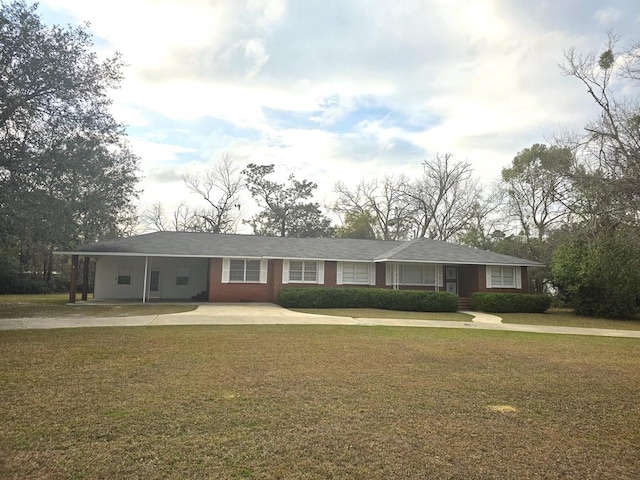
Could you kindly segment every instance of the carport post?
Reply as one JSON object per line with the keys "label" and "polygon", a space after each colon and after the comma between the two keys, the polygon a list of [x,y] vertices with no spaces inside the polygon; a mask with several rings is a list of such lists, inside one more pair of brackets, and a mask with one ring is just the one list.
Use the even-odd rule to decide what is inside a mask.
{"label": "carport post", "polygon": [[145,266],[144,273],[143,288],[142,303],[144,304],[146,301],[147,280],[148,268],[148,256],[146,256],[145,259]]}
{"label": "carport post", "polygon": [[77,284],[78,278],[78,267],[79,255],[72,255],[71,273],[70,278],[69,299],[69,303],[75,303],[76,301]]}
{"label": "carport post", "polygon": [[86,256],[84,257],[83,272],[82,297],[82,301],[87,301],[88,295],[89,272],[90,262],[90,257]]}

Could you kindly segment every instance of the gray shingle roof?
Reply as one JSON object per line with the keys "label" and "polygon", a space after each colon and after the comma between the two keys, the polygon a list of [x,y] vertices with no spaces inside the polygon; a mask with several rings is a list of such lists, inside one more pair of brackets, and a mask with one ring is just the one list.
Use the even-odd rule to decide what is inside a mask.
{"label": "gray shingle roof", "polygon": [[333,260],[356,261],[394,261],[469,264],[490,264],[532,266],[541,265],[536,262],[444,242],[427,239],[417,239],[409,242],[353,239],[325,238],[295,238],[221,234],[173,232],[157,232],[115,240],[86,244],[76,251],[65,253],[105,255],[162,256],[198,257],[238,257]]}

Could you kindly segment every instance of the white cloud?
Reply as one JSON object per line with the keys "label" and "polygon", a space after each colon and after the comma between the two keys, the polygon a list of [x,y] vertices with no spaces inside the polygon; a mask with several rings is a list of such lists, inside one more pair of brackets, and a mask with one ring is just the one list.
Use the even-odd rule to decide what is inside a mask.
{"label": "white cloud", "polygon": [[246,77],[252,77],[256,75],[268,61],[269,57],[263,40],[258,38],[253,38],[245,42],[244,53],[248,63],[247,73]]}
{"label": "white cloud", "polygon": [[616,22],[620,19],[622,13],[619,9],[612,7],[608,7],[599,10],[595,12],[594,17],[602,28],[609,28]]}
{"label": "white cloud", "polygon": [[[106,42],[106,51],[120,50],[128,64],[122,89],[114,93],[114,115],[140,133],[131,139],[147,173],[160,172],[167,178],[182,171],[186,152],[204,160],[224,149],[243,162],[275,163],[285,176],[290,173],[316,181],[328,196],[335,181],[416,169],[423,158],[398,151],[403,142],[429,154],[448,152],[472,162],[485,179],[495,178],[518,151],[543,138],[557,126],[580,126],[591,107],[581,88],[558,72],[564,49],[590,46],[595,36],[585,34],[575,19],[554,15],[562,3],[512,0],[407,0],[391,3],[386,0],[352,0],[343,2],[266,0],[225,1],[193,0],[42,0],[50,7],[68,12],[77,21],[90,20],[92,33]],[[586,10],[583,17],[604,26],[637,18],[637,7],[632,12],[622,6],[629,0],[612,0],[607,8]],[[424,128],[406,127],[370,113],[339,132],[336,127],[364,107],[365,100],[404,119],[414,120]],[[215,118],[236,128],[260,132],[250,138],[232,132],[176,131],[211,127],[197,127],[201,119]],[[300,125],[269,123],[268,109],[304,119]],[[150,197],[162,197],[163,187],[149,179],[144,186]],[[171,119],[172,127],[154,132],[160,119]],[[180,143],[171,136],[181,134]]]}

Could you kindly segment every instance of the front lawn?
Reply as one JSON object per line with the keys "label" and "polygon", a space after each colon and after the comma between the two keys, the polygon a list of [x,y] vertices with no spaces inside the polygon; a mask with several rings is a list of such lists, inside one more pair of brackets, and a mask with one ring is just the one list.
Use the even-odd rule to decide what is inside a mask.
{"label": "front lawn", "polygon": [[545,325],[575,327],[629,330],[640,330],[640,321],[636,320],[615,320],[600,318],[587,317],[574,314],[572,310],[568,309],[551,309],[542,314],[534,313],[504,313],[496,314],[502,318],[503,323],[534,325]]}
{"label": "front lawn", "polygon": [[408,479],[441,478],[488,479],[518,479],[529,478],[640,479],[640,341],[634,339],[531,334],[475,330],[321,326],[174,326],[10,331],[0,331],[0,478],[91,478]]}
{"label": "front lawn", "polygon": [[[51,317],[111,317],[166,314],[190,311],[195,309],[197,305],[181,304],[159,304],[155,303],[139,304],[135,303],[116,305],[77,303],[72,305],[68,304],[69,294],[48,294],[46,295],[0,295],[0,318],[8,319],[12,318]],[[76,301],[80,301],[80,294]]]}

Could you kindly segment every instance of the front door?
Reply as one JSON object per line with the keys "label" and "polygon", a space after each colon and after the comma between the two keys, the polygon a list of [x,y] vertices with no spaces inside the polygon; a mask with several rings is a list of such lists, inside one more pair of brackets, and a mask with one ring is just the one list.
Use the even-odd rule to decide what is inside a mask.
{"label": "front door", "polygon": [[159,288],[160,272],[158,271],[151,271],[150,274],[149,291],[150,289],[150,297],[154,297],[157,298],[159,295]]}
{"label": "front door", "polygon": [[458,266],[445,266],[445,286],[447,292],[457,294],[458,292]]}

